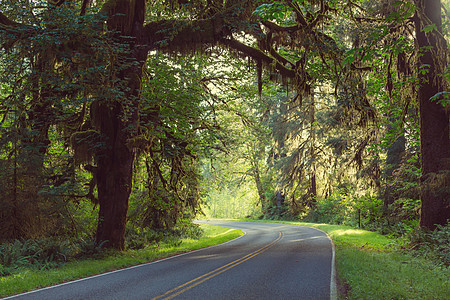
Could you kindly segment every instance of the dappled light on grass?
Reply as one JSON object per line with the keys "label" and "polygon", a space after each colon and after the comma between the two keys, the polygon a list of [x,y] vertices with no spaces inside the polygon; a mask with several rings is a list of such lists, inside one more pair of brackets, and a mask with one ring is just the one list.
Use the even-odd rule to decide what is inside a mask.
{"label": "dappled light on grass", "polygon": [[380,251],[386,251],[390,249],[390,246],[393,242],[385,236],[378,234],[378,233],[360,229],[349,229],[346,228],[342,229],[336,229],[327,232],[332,237],[336,244],[350,245],[354,247],[369,249]]}
{"label": "dappled light on grass", "polygon": [[21,280],[25,278],[25,275],[28,273],[25,269],[24,271],[18,274],[14,274],[10,276],[6,277],[7,276],[3,277],[0,277],[0,283],[6,282],[9,278],[11,278]]}
{"label": "dappled light on grass", "polygon": [[233,231],[233,229],[230,229],[224,232],[215,234],[214,237],[222,236],[227,234]]}
{"label": "dappled light on grass", "polygon": [[345,229],[343,230],[337,230],[333,231],[333,235],[352,235],[354,234],[361,235],[369,233],[367,231],[351,229]]}
{"label": "dappled light on grass", "polygon": [[336,245],[351,245],[354,247],[369,249],[380,251],[385,251],[389,250],[391,245],[392,245],[393,241],[386,237],[378,233],[362,229],[351,228],[350,226],[338,225],[320,224],[297,222],[293,222],[293,224],[303,226],[311,227],[319,229],[325,231],[333,240]]}

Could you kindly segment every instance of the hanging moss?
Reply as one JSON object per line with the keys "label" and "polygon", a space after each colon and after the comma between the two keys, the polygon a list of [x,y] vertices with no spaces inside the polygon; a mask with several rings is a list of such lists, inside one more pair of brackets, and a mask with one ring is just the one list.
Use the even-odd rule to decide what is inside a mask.
{"label": "hanging moss", "polygon": [[127,140],[127,146],[131,151],[148,152],[148,151],[153,145],[153,140],[156,138],[152,136],[149,137],[147,134],[140,134],[133,137],[132,137]]}
{"label": "hanging moss", "polygon": [[102,145],[100,135],[98,131],[90,129],[92,130],[81,131],[73,133],[70,138],[70,142],[72,147],[74,151],[74,155],[75,163],[78,164],[91,162],[94,156],[98,151],[98,150]]}

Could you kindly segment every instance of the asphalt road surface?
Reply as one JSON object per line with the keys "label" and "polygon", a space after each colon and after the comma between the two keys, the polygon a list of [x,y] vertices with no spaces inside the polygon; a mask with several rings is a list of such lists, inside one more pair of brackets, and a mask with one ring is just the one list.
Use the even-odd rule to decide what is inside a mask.
{"label": "asphalt road surface", "polygon": [[333,268],[334,252],[331,242],[324,232],[312,228],[279,224],[221,221],[202,221],[205,223],[243,230],[247,233],[239,238],[226,243],[155,262],[95,276],[11,297],[11,299],[135,299],[252,299],[336,299]]}

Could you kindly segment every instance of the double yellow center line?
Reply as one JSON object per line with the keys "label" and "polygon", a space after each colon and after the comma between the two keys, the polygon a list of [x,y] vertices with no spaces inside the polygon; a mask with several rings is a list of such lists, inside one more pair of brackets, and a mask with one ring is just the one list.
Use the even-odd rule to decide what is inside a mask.
{"label": "double yellow center line", "polygon": [[283,238],[284,234],[285,233],[279,232],[279,236],[274,241],[267,245],[245,256],[227,264],[212,271],[187,282],[156,297],[152,298],[152,300],[161,299],[171,299],[204,282],[232,268],[260,254],[267,250]]}

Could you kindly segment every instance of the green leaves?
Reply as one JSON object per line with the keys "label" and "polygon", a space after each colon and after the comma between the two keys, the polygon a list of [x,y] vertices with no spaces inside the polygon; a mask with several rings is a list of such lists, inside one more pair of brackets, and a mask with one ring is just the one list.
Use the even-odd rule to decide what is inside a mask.
{"label": "green leaves", "polygon": [[430,101],[435,101],[439,104],[440,104],[444,107],[445,107],[450,104],[450,92],[445,91],[435,94],[432,98],[431,96]]}
{"label": "green leaves", "polygon": [[424,64],[420,66],[418,70],[419,72],[419,74],[424,75],[428,74],[430,70],[430,65],[428,64]]}
{"label": "green leaves", "polygon": [[399,24],[409,18],[413,15],[416,9],[416,8],[415,4],[411,1],[395,1],[397,2],[393,3],[393,8],[390,9],[393,10],[389,13],[386,19],[387,22],[391,22]]}
{"label": "green leaves", "polygon": [[425,28],[422,28],[422,31],[426,33],[433,32],[431,31],[436,30],[437,32],[437,28],[436,24],[432,23],[434,24],[427,25],[423,27]]}
{"label": "green leaves", "polygon": [[261,20],[271,20],[284,21],[289,15],[289,14],[293,12],[293,10],[285,4],[281,2],[277,1],[273,1],[272,3],[266,3],[259,6],[256,9],[253,13],[253,15],[258,17]]}

